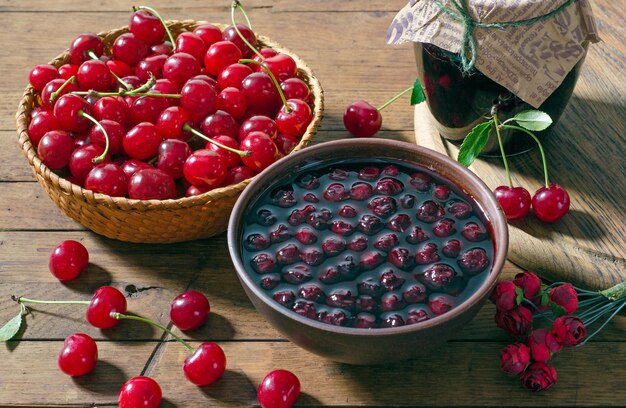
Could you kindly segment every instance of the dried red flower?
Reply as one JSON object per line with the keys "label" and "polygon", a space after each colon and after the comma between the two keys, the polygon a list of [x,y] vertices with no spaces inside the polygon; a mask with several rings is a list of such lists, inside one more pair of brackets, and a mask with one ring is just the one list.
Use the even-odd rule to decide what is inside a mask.
{"label": "dried red flower", "polygon": [[565,347],[571,347],[579,345],[586,337],[586,329],[581,319],[574,316],[563,316],[555,319],[552,332],[556,340]]}
{"label": "dried red flower", "polygon": [[526,344],[520,343],[513,343],[501,350],[501,370],[510,374],[519,374],[523,372],[530,360],[530,349]]}
{"label": "dried red flower", "polygon": [[556,382],[557,378],[556,370],[551,366],[542,362],[537,362],[530,365],[521,376],[522,387],[534,392],[546,390],[553,386]]}

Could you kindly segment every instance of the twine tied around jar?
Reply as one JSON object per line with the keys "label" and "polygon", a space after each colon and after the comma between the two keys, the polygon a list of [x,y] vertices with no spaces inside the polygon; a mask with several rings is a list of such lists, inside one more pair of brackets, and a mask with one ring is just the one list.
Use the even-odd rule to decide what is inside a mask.
{"label": "twine tied around jar", "polygon": [[[577,0],[567,0],[560,6],[554,10],[546,14],[527,19],[515,21],[489,23],[477,21],[471,17],[467,2],[470,0],[450,0],[457,12],[444,5],[441,0],[434,0],[435,3],[441,10],[452,18],[463,23],[464,29],[463,37],[460,54],[461,62],[461,67],[464,73],[468,73],[473,68],[476,61],[476,42],[474,36],[474,30],[476,27],[487,28],[497,28],[501,29],[509,27],[518,27],[530,25],[548,20],[554,16],[560,13]],[[472,56],[468,58],[468,53]]]}

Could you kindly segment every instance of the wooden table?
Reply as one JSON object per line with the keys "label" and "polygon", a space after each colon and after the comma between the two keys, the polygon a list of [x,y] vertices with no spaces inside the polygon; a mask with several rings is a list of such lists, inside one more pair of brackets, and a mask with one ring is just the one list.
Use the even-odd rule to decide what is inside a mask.
{"label": "wooden table", "polygon": [[[228,359],[227,373],[214,385],[199,389],[185,380],[180,369],[187,349],[146,325],[125,321],[116,330],[98,331],[85,323],[83,307],[69,306],[35,308],[18,340],[0,346],[0,406],[115,406],[119,389],[127,379],[142,374],[155,378],[163,388],[165,406],[254,406],[256,386],[267,372],[280,367],[294,371],[301,380],[303,393],[297,403],[302,406],[406,405],[449,406],[574,406],[626,405],[626,316],[622,313],[598,337],[581,349],[563,351],[554,362],[558,372],[558,384],[550,391],[534,395],[520,388],[518,378],[510,378],[499,371],[499,350],[511,340],[493,324],[494,306],[486,305],[477,318],[437,353],[392,366],[358,367],[327,362],[294,346],[273,330],[253,308],[236,279],[223,234],[211,239],[172,245],[139,245],[114,241],[98,236],[67,218],[52,203],[35,180],[17,146],[13,117],[30,68],[52,58],[82,31],[96,32],[128,24],[130,5],[121,0],[103,2],[4,0],[0,6],[0,24],[3,28],[0,133],[0,322],[6,321],[18,311],[11,294],[54,299],[88,299],[95,288],[108,283],[126,292],[130,310],[169,326],[169,302],[184,289],[199,289],[209,297],[213,311],[208,324],[196,333],[185,334],[192,342],[216,341],[224,348]],[[346,137],[340,118],[347,103],[362,98],[378,105],[413,81],[415,70],[411,48],[385,46],[386,27],[406,0],[335,1],[325,0],[263,2],[250,0],[245,1],[256,31],[274,38],[306,60],[324,85],[326,98],[326,116],[316,138],[317,142]],[[93,374],[75,380],[60,373],[55,362],[64,338],[74,332],[86,332],[98,341],[100,360]],[[603,42],[591,48],[589,59],[617,58],[624,65],[625,36],[620,31],[625,17],[617,2],[598,0],[594,5]],[[90,251],[91,264],[78,280],[62,285],[47,271],[47,259],[52,248],[64,239],[81,240]],[[227,1],[188,0],[180,2],[157,0],[150,2],[168,18],[227,22],[230,16]],[[413,141],[413,111],[406,100],[385,110],[382,137]],[[575,103],[585,100],[607,101],[612,89],[595,89],[591,75],[583,68]],[[509,278],[520,270],[508,263],[502,277]],[[611,118],[623,124],[624,115]]]}

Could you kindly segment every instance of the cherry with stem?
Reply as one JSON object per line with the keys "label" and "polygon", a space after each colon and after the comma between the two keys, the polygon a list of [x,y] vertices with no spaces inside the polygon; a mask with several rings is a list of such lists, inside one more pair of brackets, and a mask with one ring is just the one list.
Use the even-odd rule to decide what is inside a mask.
{"label": "cherry with stem", "polygon": [[248,157],[253,153],[250,151],[244,151],[232,148],[216,141],[214,139],[210,138],[197,130],[193,128],[187,123],[183,126],[183,130],[191,133],[195,136],[199,137],[221,148],[238,155],[241,157]]}
{"label": "cherry with stem", "polygon": [[382,125],[382,117],[381,112],[390,105],[403,96],[413,90],[412,86],[399,93],[377,108],[365,101],[360,100],[352,103],[348,106],[343,116],[344,127],[353,135],[357,137],[371,137],[379,131]]}
{"label": "cherry with stem", "polygon": [[134,12],[138,11],[143,10],[147,11],[159,19],[164,28],[169,39],[172,45],[172,53],[176,53],[176,43],[174,38],[170,30],[165,21],[161,16],[155,9],[148,6],[133,6],[133,10]]}
{"label": "cherry with stem", "polygon": [[252,29],[251,23],[242,5],[238,0],[233,0],[231,8],[231,19],[233,27],[236,32],[240,38],[262,61],[266,58],[261,54],[259,50],[250,43],[241,32],[237,26],[235,18],[235,10],[238,9],[241,11],[246,21],[248,28]]}
{"label": "cherry with stem", "polygon": [[187,379],[194,384],[198,386],[203,386],[210,385],[221,377],[225,370],[226,364],[226,358],[224,353],[220,346],[212,342],[207,342],[203,343],[196,349],[181,337],[177,335],[164,326],[149,319],[138,316],[125,314],[116,312],[111,312],[110,317],[118,320],[125,319],[138,321],[152,325],[160,329],[169,334],[186,347],[192,354],[185,359],[183,366],[183,371]]}
{"label": "cherry with stem", "polygon": [[[110,74],[127,90],[132,90],[133,88],[131,85],[126,82],[112,71],[110,71]],[[87,54],[91,59],[96,60],[100,60],[98,56],[97,56],[91,49]]]}
{"label": "cherry with stem", "polygon": [[104,136],[105,140],[105,145],[103,153],[99,156],[92,159],[92,162],[95,164],[101,163],[107,155],[109,151],[109,137],[107,132],[100,122],[90,115],[83,111],[79,111],[79,116],[83,117],[94,123],[94,125],[98,127]]}
{"label": "cherry with stem", "polygon": [[76,79],[75,75],[73,75],[65,81],[58,89],[50,94],[50,98],[49,99],[50,105],[54,105],[58,96],[60,95],[62,91],[66,88],[69,83],[73,83],[76,84]]}
{"label": "cherry with stem", "polygon": [[288,113],[292,110],[288,103],[283,91],[278,81],[274,75],[268,67],[264,64],[258,61],[250,59],[241,59],[238,63],[244,64],[249,63],[257,65],[261,67],[267,74],[271,79],[275,86],[282,101],[283,105],[285,109]]}

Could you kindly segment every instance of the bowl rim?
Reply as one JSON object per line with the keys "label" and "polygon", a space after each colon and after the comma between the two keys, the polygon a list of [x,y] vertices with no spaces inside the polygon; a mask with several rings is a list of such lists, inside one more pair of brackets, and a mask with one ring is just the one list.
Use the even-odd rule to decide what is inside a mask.
{"label": "bowl rim", "polygon": [[[376,138],[366,139],[345,139],[319,143],[289,155],[273,164],[255,177],[238,199],[231,213],[227,233],[228,249],[238,277],[245,290],[251,290],[257,298],[276,312],[288,318],[311,328],[343,335],[383,337],[425,330],[431,327],[442,325],[458,317],[470,309],[493,289],[506,261],[509,237],[506,217],[490,188],[473,172],[447,156],[428,148],[403,141]],[[297,165],[305,159],[314,157],[316,153],[337,149],[354,149],[360,146],[401,149],[428,156],[445,166],[450,166],[455,173],[462,174],[472,187],[473,192],[462,190],[479,204],[474,196],[480,195],[486,198],[487,203],[479,206],[483,216],[491,225],[494,244],[494,257],[488,276],[478,289],[471,296],[448,312],[425,321],[414,324],[388,328],[360,328],[336,326],[308,318],[300,315],[274,301],[266,292],[253,282],[243,263],[238,246],[239,228],[242,222],[242,216],[251,203],[258,188],[263,186],[276,173],[281,174]],[[493,213],[486,213],[485,205],[490,205],[498,210]],[[448,181],[458,186],[454,181]]]}

